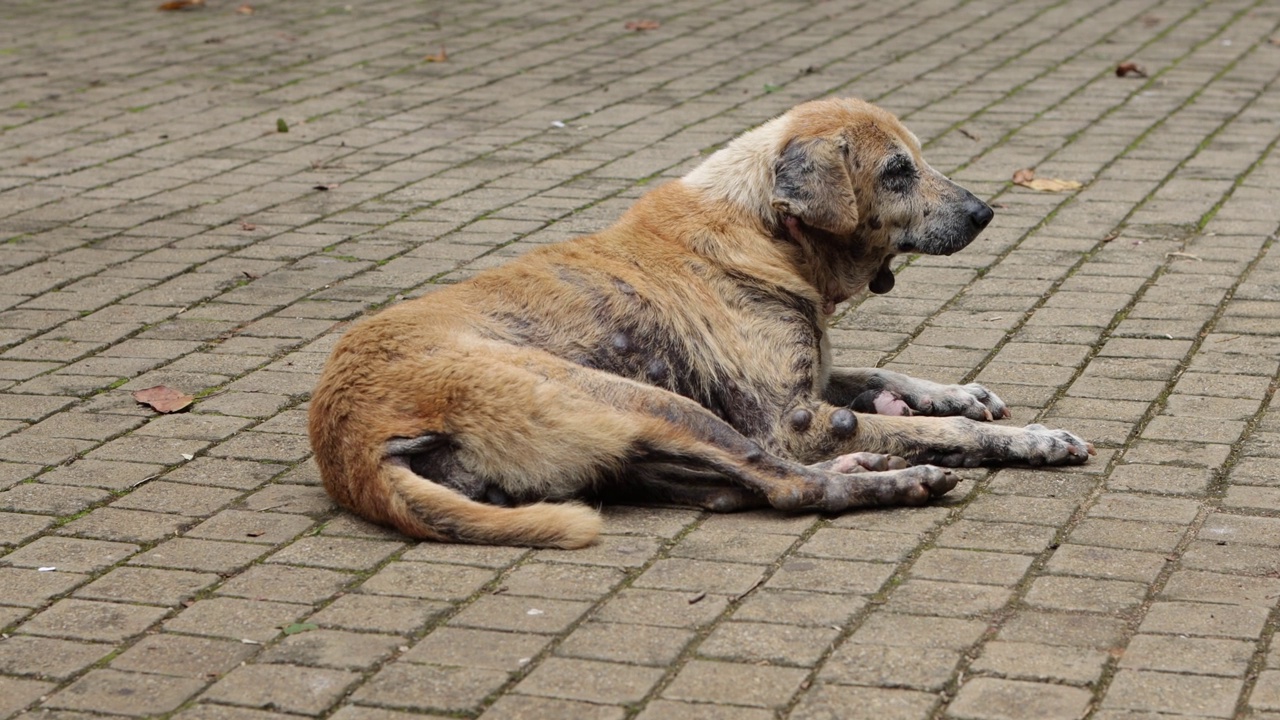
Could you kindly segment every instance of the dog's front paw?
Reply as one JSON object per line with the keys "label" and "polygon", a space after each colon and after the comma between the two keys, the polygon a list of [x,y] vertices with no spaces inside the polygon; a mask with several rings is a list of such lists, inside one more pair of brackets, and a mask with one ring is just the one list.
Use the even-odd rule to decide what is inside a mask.
{"label": "dog's front paw", "polygon": [[932,388],[923,388],[924,392],[903,396],[918,414],[934,416],[961,416],[980,421],[988,421],[1009,417],[1008,406],[994,393],[976,382],[965,385],[937,385]]}
{"label": "dog's front paw", "polygon": [[1025,463],[1032,466],[1051,465],[1072,465],[1085,463],[1095,452],[1094,446],[1078,436],[1065,430],[1051,429],[1038,424],[1024,426],[1022,435],[1016,436],[1010,448],[1010,461]]}

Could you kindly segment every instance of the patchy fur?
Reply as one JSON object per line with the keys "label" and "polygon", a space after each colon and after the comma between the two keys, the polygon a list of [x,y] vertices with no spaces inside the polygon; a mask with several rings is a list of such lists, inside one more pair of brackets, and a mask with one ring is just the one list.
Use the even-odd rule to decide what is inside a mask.
{"label": "patchy fur", "polygon": [[1077,436],[1036,426],[1017,428],[982,423],[1006,415],[1005,404],[982,386],[943,386],[885,371],[832,368],[824,327],[839,303],[866,288],[885,293],[894,285],[889,262],[899,252],[950,254],[970,243],[992,218],[991,208],[925,164],[918,140],[887,112],[854,99],[810,102],[739,137],[686,176],[644,195],[615,225],[597,234],[531,251],[511,263],[390,308],[357,324],[340,340],[324,371],[310,405],[310,438],[326,489],[342,506],[420,539],[574,548],[593,542],[601,519],[582,499],[638,497],[724,510],[770,505],[787,510],[840,511],[851,507],[922,503],[953,488],[957,477],[941,467],[996,462],[1047,464],[1084,462],[1093,449]]}

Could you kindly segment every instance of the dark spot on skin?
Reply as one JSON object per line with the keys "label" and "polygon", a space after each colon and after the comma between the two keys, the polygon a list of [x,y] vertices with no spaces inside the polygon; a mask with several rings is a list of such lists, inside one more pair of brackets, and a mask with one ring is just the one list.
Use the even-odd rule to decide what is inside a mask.
{"label": "dark spot on skin", "polygon": [[810,427],[813,418],[812,414],[809,410],[801,408],[796,410],[791,414],[790,423],[793,429],[798,432],[802,432],[806,430]]}
{"label": "dark spot on skin", "polygon": [[832,434],[841,438],[846,438],[852,436],[857,427],[857,421],[853,412],[848,409],[841,408],[836,410],[832,413],[830,421]]}
{"label": "dark spot on skin", "polygon": [[620,354],[625,354],[630,352],[634,349],[634,345],[627,333],[623,331],[619,331],[613,335],[611,343],[614,350]]}
{"label": "dark spot on skin", "polygon": [[669,376],[669,365],[661,358],[654,358],[647,364],[645,372],[647,379],[654,384],[660,384],[666,381]]}

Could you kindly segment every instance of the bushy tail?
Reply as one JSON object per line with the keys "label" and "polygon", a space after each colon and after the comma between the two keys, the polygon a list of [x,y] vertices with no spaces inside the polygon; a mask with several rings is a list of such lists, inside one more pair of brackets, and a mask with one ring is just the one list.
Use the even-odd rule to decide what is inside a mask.
{"label": "bushy tail", "polygon": [[443,541],[576,549],[592,544],[600,532],[602,520],[598,512],[582,504],[541,502],[517,507],[501,507],[473,501],[456,492],[419,476],[408,468],[384,460],[379,467],[380,480],[389,490],[389,505],[386,509],[386,519],[400,531],[412,537]]}

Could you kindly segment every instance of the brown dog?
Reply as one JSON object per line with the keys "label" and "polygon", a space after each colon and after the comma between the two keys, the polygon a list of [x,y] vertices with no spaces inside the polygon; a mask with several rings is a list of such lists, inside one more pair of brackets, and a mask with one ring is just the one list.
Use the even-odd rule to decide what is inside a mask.
{"label": "brown dog", "polygon": [[918,140],[889,113],[858,100],[808,102],[738,138],[684,177],[646,194],[617,224],[601,233],[530,252],[507,265],[384,311],[355,325],[336,346],[310,405],[310,437],[326,489],[337,501],[363,516],[418,538],[573,548],[591,544],[600,527],[597,512],[570,499],[591,496],[636,495],[726,511],[758,506],[834,512],[853,507],[923,503],[952,489],[957,477],[941,467],[1010,462],[1035,465],[1085,462],[1093,448],[1075,435],[1034,425],[1018,428],[979,422],[1008,415],[1003,402],[979,385],[944,386],[877,369],[833,369],[823,326],[838,304],[864,288],[886,293],[894,283],[888,264],[896,253],[952,254],[970,243],[994,216],[990,207],[925,164]]}

